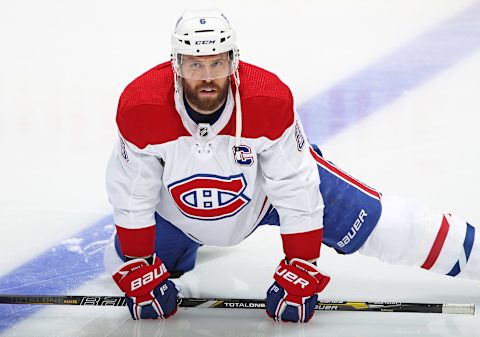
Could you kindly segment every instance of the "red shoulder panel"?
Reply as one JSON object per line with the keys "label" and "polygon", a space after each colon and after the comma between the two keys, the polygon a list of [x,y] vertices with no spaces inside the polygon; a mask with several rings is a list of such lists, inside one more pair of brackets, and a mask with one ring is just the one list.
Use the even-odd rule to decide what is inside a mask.
{"label": "red shoulder panel", "polygon": [[[239,66],[240,86],[240,95],[242,106],[242,137],[251,138],[266,137],[270,139],[278,139],[284,132],[289,127],[293,124],[294,118],[294,104],[292,95],[290,89],[275,75],[263,69],[241,61]],[[235,114],[234,114],[227,125],[221,133],[222,134],[235,136]],[[235,92],[234,80],[232,78],[232,90]]]}
{"label": "red shoulder panel", "polygon": [[[129,84],[122,94],[119,102],[117,114],[117,124],[121,133],[126,140],[143,149],[149,144],[159,144],[174,140],[181,136],[186,136],[190,135],[183,125],[174,103],[174,80],[170,62],[165,62],[148,71]],[[240,94],[242,105],[242,136],[248,138],[266,137],[270,139],[278,139],[294,121],[293,99],[290,89],[275,75],[261,68],[242,62],[239,67],[240,83]],[[230,120],[220,134],[235,136],[235,110]],[[232,89],[235,93],[235,85],[232,77]]]}
{"label": "red shoulder panel", "polygon": [[173,74],[170,62],[166,62],[151,69],[140,76],[127,86],[120,98],[117,111],[117,125],[122,135],[125,139],[141,149],[145,148],[148,144],[159,144],[174,140],[181,136],[189,135],[188,131],[184,128],[179,115],[175,108],[174,97],[174,85]]}

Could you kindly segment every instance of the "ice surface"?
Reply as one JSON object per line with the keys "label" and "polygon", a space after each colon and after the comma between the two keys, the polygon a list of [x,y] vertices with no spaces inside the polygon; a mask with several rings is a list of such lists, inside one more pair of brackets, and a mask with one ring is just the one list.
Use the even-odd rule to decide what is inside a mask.
{"label": "ice surface", "polygon": [[[335,336],[389,335],[448,336],[479,336],[480,322],[478,316],[461,316],[433,314],[359,313],[343,313],[319,312],[309,324],[279,324],[267,319],[263,310],[227,309],[182,309],[173,317],[165,321],[132,321],[126,309],[117,307],[57,307],[43,309],[4,332],[1,336],[136,336]],[[321,267],[332,275],[332,283],[322,294],[322,299],[335,300],[348,300],[440,302],[479,302],[479,282],[444,277],[407,267],[392,267],[370,258],[357,255],[345,257],[325,249]],[[232,248],[203,248],[200,252],[197,268],[176,281],[185,296],[262,298],[266,289],[271,282],[271,276],[281,250],[281,243],[278,237],[278,229],[274,227],[264,227],[240,245]],[[106,273],[76,290],[74,294],[121,295]]]}
{"label": "ice surface", "polygon": [[[276,72],[291,87],[311,140],[319,142],[325,155],[348,172],[381,190],[418,198],[433,207],[464,216],[472,223],[480,224],[478,204],[480,161],[479,110],[480,66],[479,1],[379,1],[301,1],[204,2],[223,8],[237,32],[242,59]],[[169,58],[169,34],[183,8],[197,3],[191,0],[168,5],[158,1],[43,1],[21,1],[0,4],[0,75],[0,209],[0,293],[32,290],[59,289],[69,294],[120,295],[103,267],[102,251],[113,229],[108,220],[110,210],[104,189],[104,171],[115,136],[114,116],[117,100],[124,86],[141,72]],[[21,305],[15,312],[0,306],[0,323],[9,326],[0,331],[0,336],[296,336],[480,336],[480,314],[471,317],[433,314],[349,313],[319,312],[309,324],[276,324],[260,310],[229,310],[195,309],[183,310],[167,321],[132,321],[125,308],[30,307]],[[480,282],[445,277],[406,266],[391,266],[361,255],[341,256],[325,247],[320,266],[333,280],[322,294],[323,299],[480,304]],[[282,252],[277,228],[264,226],[240,245],[228,248],[202,247],[196,269],[177,280],[185,296],[263,297]],[[312,108],[312,103],[321,104],[322,109]]]}

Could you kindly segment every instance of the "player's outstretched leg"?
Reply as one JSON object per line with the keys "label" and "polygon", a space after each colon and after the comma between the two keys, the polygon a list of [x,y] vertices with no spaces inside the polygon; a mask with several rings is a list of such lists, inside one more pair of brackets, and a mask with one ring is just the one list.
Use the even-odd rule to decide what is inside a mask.
{"label": "player's outstretched leg", "polygon": [[419,267],[442,274],[480,280],[480,234],[473,225],[456,216],[433,211],[419,202],[387,194],[382,194],[346,173],[332,163],[323,158],[321,151],[313,144],[310,152],[317,164],[321,180],[320,189],[325,204],[324,215],[324,232],[323,243],[344,254],[350,254],[358,251],[365,255],[372,256],[392,264],[402,264]]}
{"label": "player's outstretched leg", "polygon": [[372,233],[360,249],[360,253],[394,264],[414,265],[434,272],[452,276],[480,280],[480,235],[478,229],[457,216],[433,211],[416,201],[408,200],[387,194],[382,196],[382,213],[379,221]]}

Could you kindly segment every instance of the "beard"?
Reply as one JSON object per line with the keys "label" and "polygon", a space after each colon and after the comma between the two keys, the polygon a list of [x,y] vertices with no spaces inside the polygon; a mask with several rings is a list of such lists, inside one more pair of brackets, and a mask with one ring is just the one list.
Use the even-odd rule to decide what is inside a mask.
{"label": "beard", "polygon": [[[201,81],[198,85],[193,85],[184,80],[183,83],[183,87],[184,93],[188,101],[192,106],[192,108],[202,111],[213,112],[219,108],[224,102],[227,96],[228,92],[229,82],[228,77],[224,82],[219,84],[215,81]],[[212,90],[215,92],[210,96],[205,96],[201,97],[199,94],[204,90]]]}

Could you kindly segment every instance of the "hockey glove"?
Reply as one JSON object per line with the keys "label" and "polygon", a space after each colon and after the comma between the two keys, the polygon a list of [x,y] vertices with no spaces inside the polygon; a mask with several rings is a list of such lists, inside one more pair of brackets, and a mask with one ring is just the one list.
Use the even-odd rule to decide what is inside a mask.
{"label": "hockey glove", "polygon": [[154,255],[151,266],[146,260],[141,258],[132,260],[125,263],[113,274],[114,281],[125,294],[128,307],[131,315],[134,320],[143,319],[148,319],[167,318],[175,313],[177,309],[177,290],[174,283],[167,279],[170,275],[162,261]]}
{"label": "hockey glove", "polygon": [[318,296],[316,294],[322,291],[330,281],[330,277],[321,274],[315,265],[301,259],[295,258],[288,262],[283,260],[278,267],[274,276],[275,281],[268,291],[266,301],[266,310],[268,315],[276,321],[303,322],[308,322],[314,314]]}

